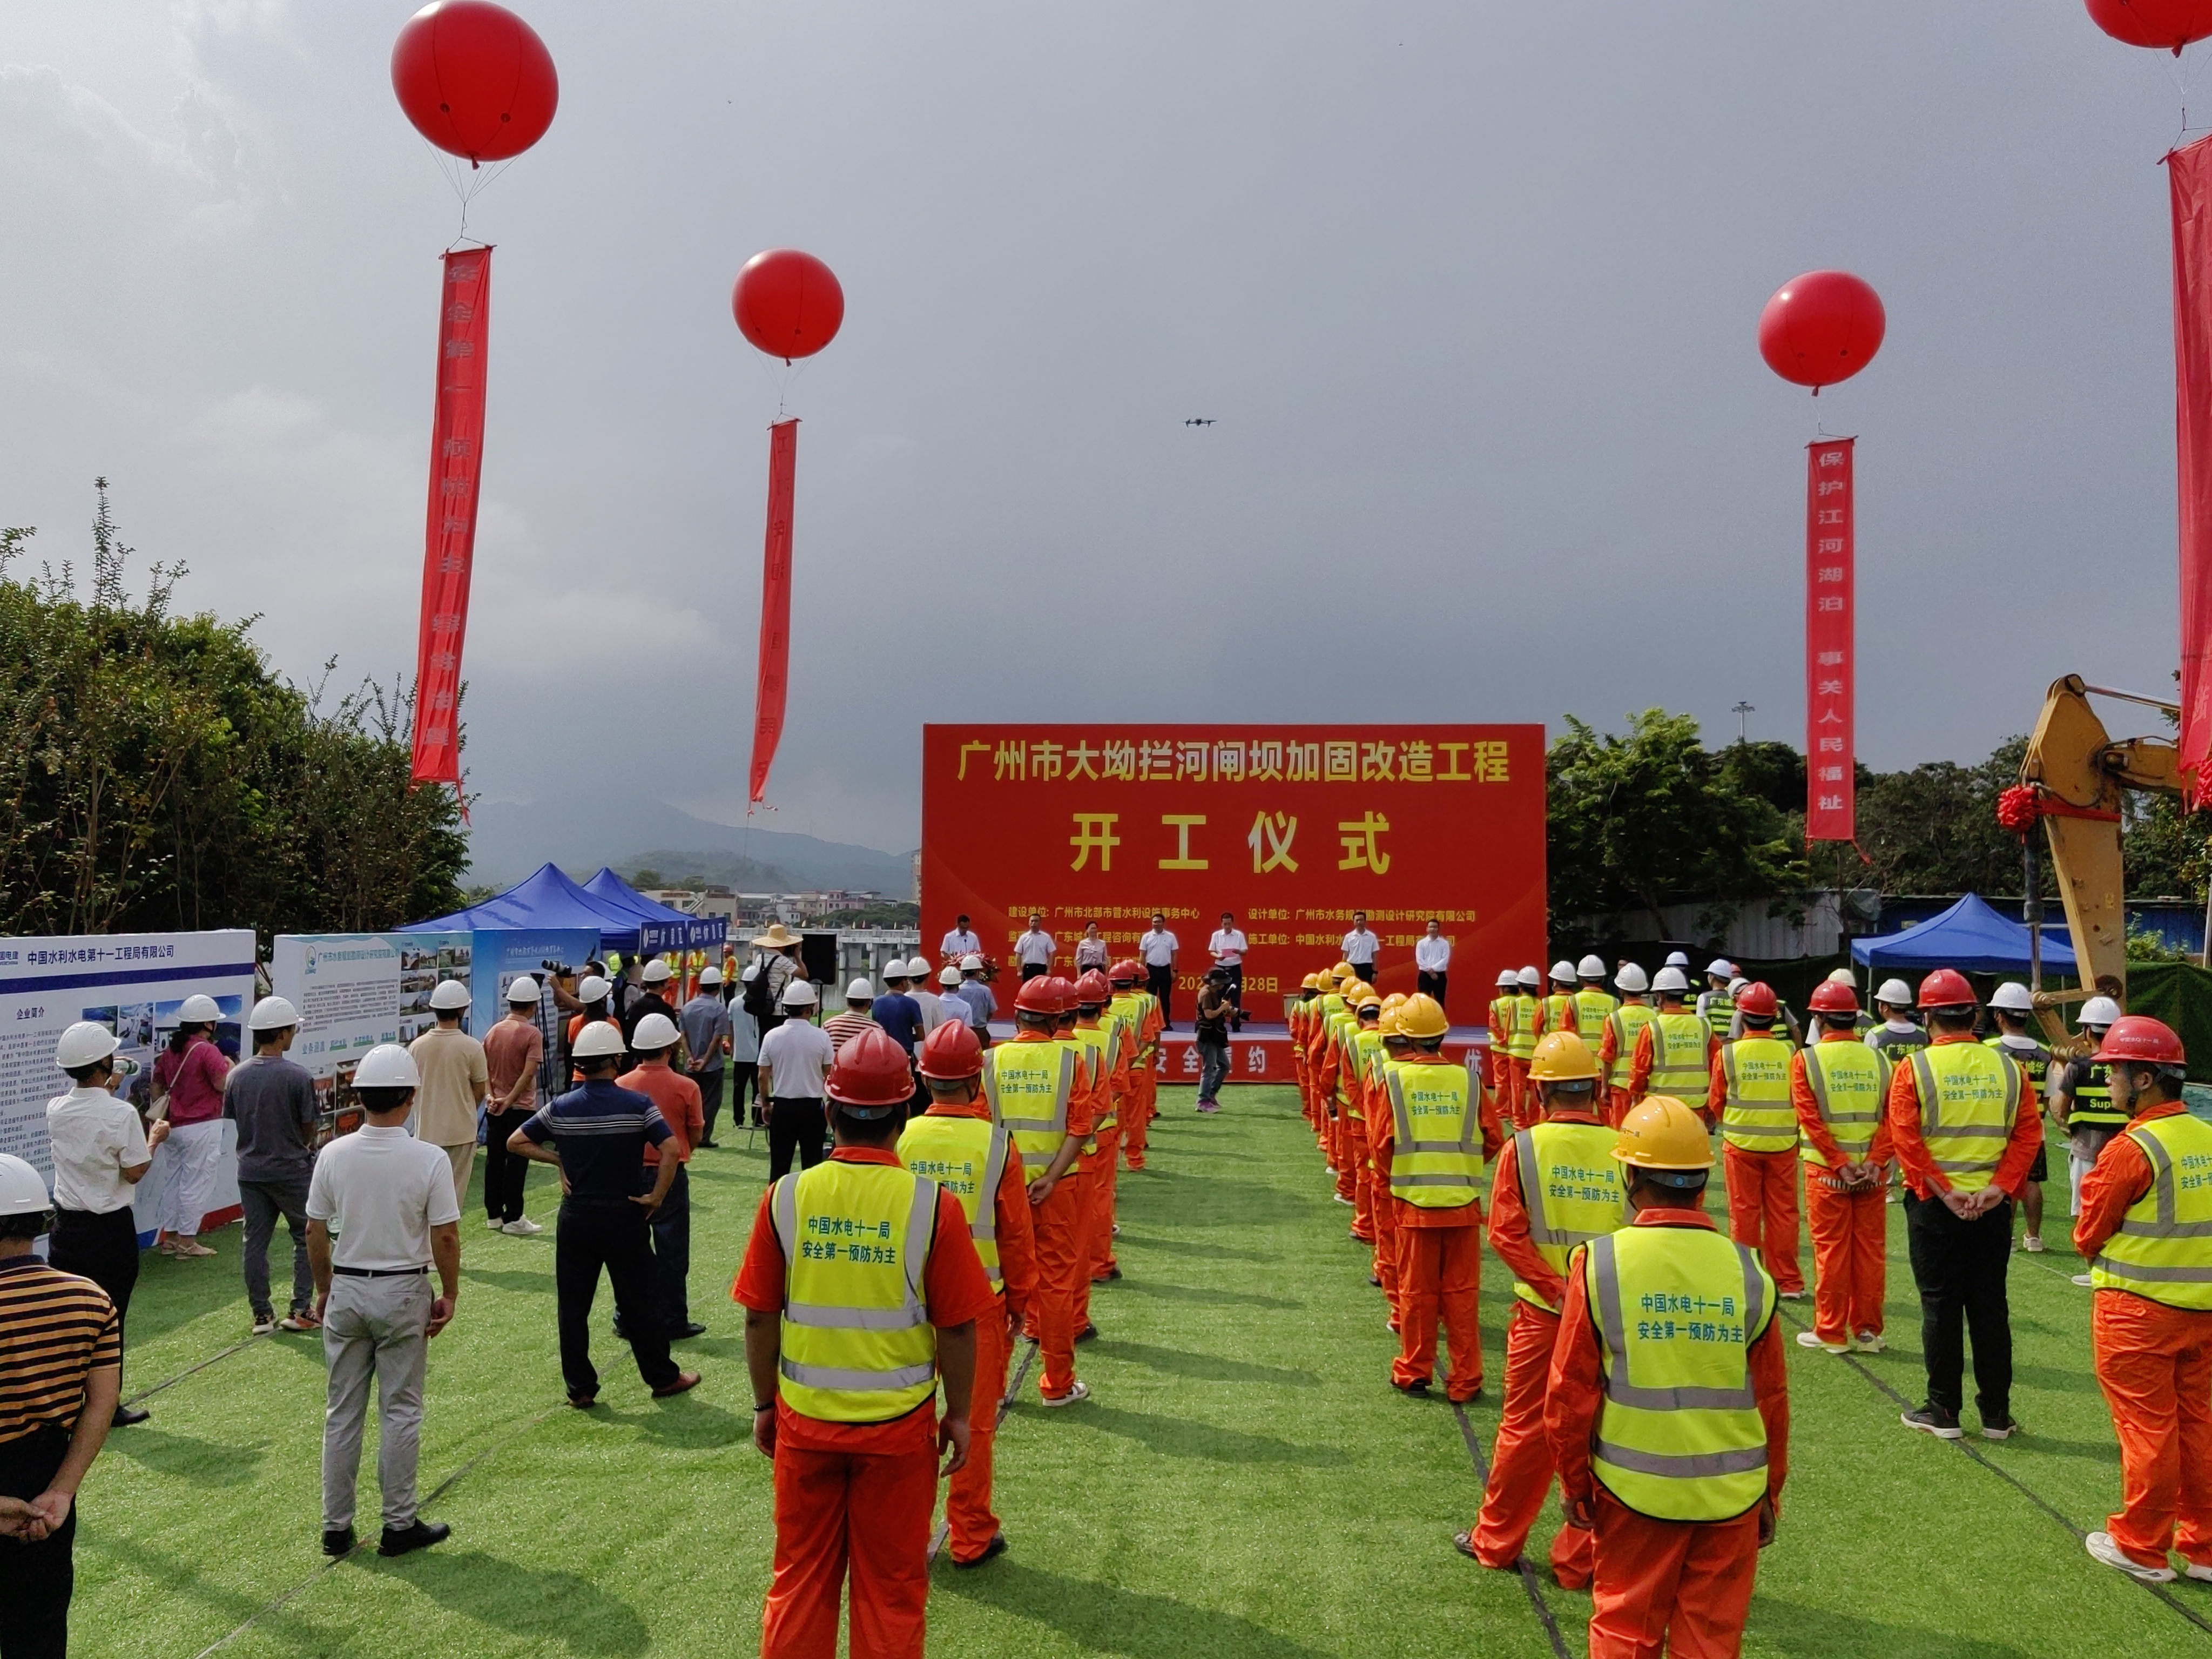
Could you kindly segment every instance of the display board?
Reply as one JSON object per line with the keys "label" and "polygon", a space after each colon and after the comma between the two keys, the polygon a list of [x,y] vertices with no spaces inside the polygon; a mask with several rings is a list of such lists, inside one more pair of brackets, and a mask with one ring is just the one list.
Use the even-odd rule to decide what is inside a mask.
{"label": "display board", "polygon": [[1384,990],[1413,990],[1413,944],[1432,915],[1451,941],[1454,1012],[1475,1019],[1499,969],[1541,958],[1546,936],[1544,730],[1534,725],[1058,726],[935,725],[924,727],[921,893],[923,947],[932,952],[961,912],[1003,962],[1031,910],[1042,914],[1066,971],[1085,922],[1095,921],[1119,953],[1131,953],[1157,909],[1179,939],[1178,984],[1193,989],[1209,963],[1206,946],[1221,911],[1232,911],[1248,938],[1245,1006],[1268,1019],[1306,972],[1333,961],[1358,909],[1382,940],[1376,963]]}

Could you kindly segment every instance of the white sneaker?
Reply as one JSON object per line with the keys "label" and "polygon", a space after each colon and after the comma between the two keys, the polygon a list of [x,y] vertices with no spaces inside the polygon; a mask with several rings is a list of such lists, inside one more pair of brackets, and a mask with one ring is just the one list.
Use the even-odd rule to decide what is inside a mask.
{"label": "white sneaker", "polygon": [[1825,1342],[1812,1330],[1798,1332],[1795,1340],[1799,1346],[1809,1349],[1818,1349],[1832,1355],[1840,1355],[1849,1351],[1849,1344],[1831,1345]]}
{"label": "white sneaker", "polygon": [[[2144,1583],[2162,1583],[2172,1582],[2177,1576],[2171,1566],[2145,1567],[2136,1562],[2123,1552],[2107,1532],[2095,1531],[2086,1534],[2085,1544],[2086,1551],[2095,1559]],[[2191,1567],[2191,1577],[2212,1577],[2212,1571]]]}
{"label": "white sneaker", "polygon": [[2186,1561],[2184,1571],[2185,1575],[2190,1579],[2200,1581],[2212,1581],[2212,1565]]}
{"label": "white sneaker", "polygon": [[511,1236],[529,1237],[538,1235],[544,1231],[542,1225],[526,1217],[504,1224],[500,1231]]}
{"label": "white sneaker", "polygon": [[2094,1282],[2093,1277],[2087,1273],[2078,1273],[2071,1276],[2071,1282],[2076,1285],[2087,1288],[2093,1288]]}
{"label": "white sneaker", "polygon": [[1860,1332],[1855,1337],[1854,1346],[1857,1352],[1867,1353],[1877,1353],[1886,1351],[1886,1341],[1879,1333]]}
{"label": "white sneaker", "polygon": [[487,1225],[489,1231],[502,1231],[503,1224],[498,1218],[488,1218]]}
{"label": "white sneaker", "polygon": [[1778,1298],[1784,1301],[1802,1302],[1809,1299],[1810,1292],[1807,1290],[1802,1289],[1778,1291]]}
{"label": "white sneaker", "polygon": [[1089,1398],[1090,1392],[1085,1383],[1079,1380],[1074,1382],[1069,1393],[1060,1397],[1041,1396],[1042,1404],[1048,1408],[1063,1407]]}
{"label": "white sneaker", "polygon": [[1332,1196],[1334,1201],[1348,1206],[1355,1206],[1355,1199],[1348,1198],[1340,1194],[1332,1193]]}
{"label": "white sneaker", "polygon": [[252,1334],[258,1336],[263,1336],[273,1334],[278,1327],[275,1316],[272,1313],[265,1317],[257,1316],[252,1325]]}
{"label": "white sneaker", "polygon": [[2045,1251],[2045,1244],[2039,1236],[2031,1234],[2024,1236],[2021,1249],[2028,1253],[2042,1253]]}

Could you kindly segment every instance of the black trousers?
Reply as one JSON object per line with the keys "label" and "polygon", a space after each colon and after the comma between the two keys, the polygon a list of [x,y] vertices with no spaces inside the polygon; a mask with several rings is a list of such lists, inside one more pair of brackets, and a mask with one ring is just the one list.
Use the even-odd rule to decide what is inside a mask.
{"label": "black trousers", "polygon": [[[90,1279],[107,1293],[118,1310],[118,1345],[122,1340],[129,1307],[140,1268],[140,1253],[133,1212],[128,1207],[100,1214],[58,1207],[49,1245],[49,1264],[58,1270]],[[0,1557],[7,1554],[3,1541],[0,1541]]]}
{"label": "black trousers", "polygon": [[1374,982],[1374,964],[1371,959],[1365,962],[1349,962],[1356,978],[1363,983],[1372,986]]}
{"label": "black trousers", "polygon": [[2012,1245],[2012,1204],[2008,1201],[1969,1222],[1955,1216],[1939,1199],[1917,1200],[1908,1193],[1905,1198],[1911,1261],[1923,1305],[1924,1355],[1929,1402],[1956,1417],[1961,1407],[1965,1337],[1971,1333],[1978,1409],[1984,1423],[2007,1420],[2014,1367],[2006,1279]]}
{"label": "black trousers", "polygon": [[[61,1528],[37,1544],[0,1539],[0,1659],[64,1659],[67,1645],[67,1619],[74,1584],[73,1547],[79,1505],[73,1503],[69,1517]],[[0,1444],[0,1495],[27,1500],[43,1493],[66,1456],[70,1431],[50,1424]]]}
{"label": "black trousers", "polygon": [[509,1137],[532,1114],[528,1111],[488,1114],[483,1188],[487,1218],[504,1224],[521,1218],[524,1214],[525,1181],[530,1160],[507,1149]]}
{"label": "black trousers", "polygon": [[690,1219],[689,1200],[688,1170],[680,1168],[661,1206],[650,1220],[658,1305],[664,1326],[672,1333],[690,1322],[687,1280],[690,1255]]}
{"label": "black trousers", "polygon": [[1050,971],[1050,964],[1024,962],[1020,966],[1019,978],[1023,981],[1048,975]]}
{"label": "black trousers", "polygon": [[826,1124],[824,1104],[821,1097],[770,1097],[767,1119],[769,1134],[770,1181],[777,1180],[789,1172],[795,1151],[802,1170],[811,1168],[823,1159]]}
{"label": "black trousers", "polygon": [[757,1094],[758,1069],[757,1061],[732,1061],[726,1062],[725,1069],[729,1077],[729,1105],[732,1129],[744,1126],[748,1097],[751,1102],[751,1118],[755,1127],[762,1124],[764,1103]]}
{"label": "black trousers", "polygon": [[652,1388],[665,1387],[678,1375],[659,1315],[647,1218],[642,1207],[629,1200],[571,1198],[562,1202],[556,1242],[556,1280],[559,1350],[564,1384],[571,1399],[596,1395],[599,1379],[590,1356],[590,1316],[603,1269],[611,1284],[616,1307],[642,1379]]}
{"label": "black trousers", "polygon": [[690,1072],[687,1074],[701,1091],[703,1127],[702,1135],[702,1143],[713,1141],[716,1125],[723,1103],[725,1066],[718,1066],[709,1070]]}
{"label": "black trousers", "polygon": [[1176,974],[1173,966],[1147,965],[1146,969],[1147,988],[1160,1002],[1164,1024],[1172,1024],[1172,995],[1175,986]]}
{"label": "black trousers", "polygon": [[1441,1006],[1445,1004],[1448,973],[1417,969],[1417,994],[1425,994],[1433,997]]}
{"label": "black trousers", "polygon": [[1241,963],[1222,965],[1222,970],[1225,975],[1224,994],[1232,1004],[1241,1011],[1243,975]]}

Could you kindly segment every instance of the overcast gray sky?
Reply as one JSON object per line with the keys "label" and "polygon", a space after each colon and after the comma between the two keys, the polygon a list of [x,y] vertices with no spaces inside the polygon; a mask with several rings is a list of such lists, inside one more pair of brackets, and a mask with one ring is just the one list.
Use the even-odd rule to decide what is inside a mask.
{"label": "overcast gray sky", "polygon": [[[741,341],[726,307],[736,267],[763,246],[804,246],[838,270],[848,299],[844,332],[792,388],[801,416],[792,714],[764,824],[899,850],[919,839],[919,726],[924,720],[1594,720],[1655,704],[1694,712],[1718,738],[1747,697],[1753,735],[1801,739],[1802,447],[1817,429],[1861,434],[1861,757],[1877,767],[1983,756],[2065,671],[2157,692],[2176,659],[2166,149],[2179,124],[2172,60],[2107,41],[2072,0],[1641,3],[939,4],[525,0],[562,75],[555,126],[471,211],[495,257],[484,501],[467,658],[470,783],[492,799],[544,799],[586,778],[732,822],[744,812],[766,461],[781,373]],[[412,672],[440,253],[458,227],[455,198],[391,96],[386,60],[406,0],[7,0],[0,64],[0,523],[38,525],[38,552],[82,558],[97,472],[142,557],[187,560],[192,605],[264,616],[258,637],[292,674]],[[1861,272],[1885,297],[1889,338],[1868,373],[1813,402],[1764,368],[1753,337],[1759,307],[1793,273],[1830,264]]]}

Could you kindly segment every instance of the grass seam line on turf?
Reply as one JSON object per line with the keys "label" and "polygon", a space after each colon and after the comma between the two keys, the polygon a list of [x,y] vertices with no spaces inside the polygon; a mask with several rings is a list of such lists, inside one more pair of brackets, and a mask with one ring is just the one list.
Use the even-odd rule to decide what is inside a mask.
{"label": "grass seam line on turf", "polygon": [[[1541,1590],[1540,1580],[1524,1550],[1517,1562],[1517,1571],[1534,1608],[1546,1631],[1558,1659],[1573,1659],[1561,1629]],[[1451,1408],[1486,1493],[1489,1475],[1488,1466],[1462,1401],[1452,1401]]]}
{"label": "grass seam line on turf", "polygon": [[[994,1430],[1001,1426],[1024,1384],[1029,1368],[1038,1352],[1041,1345],[1036,1340],[1030,1340],[1020,1364],[998,1403],[994,1417]],[[949,1521],[940,1521],[930,1543],[926,1565],[933,1566],[949,1534]]]}
{"label": "grass seam line on turf", "polygon": [[120,1403],[125,1406],[131,1406],[161,1393],[176,1384],[267,1338],[253,1334],[221,1350],[213,1355],[191,1366],[162,1382],[138,1392]]}

